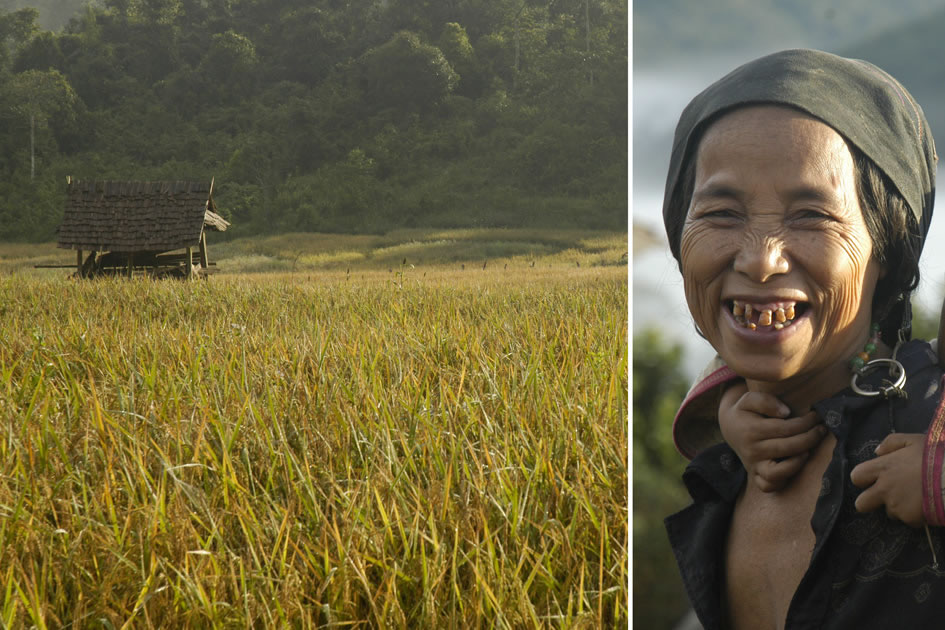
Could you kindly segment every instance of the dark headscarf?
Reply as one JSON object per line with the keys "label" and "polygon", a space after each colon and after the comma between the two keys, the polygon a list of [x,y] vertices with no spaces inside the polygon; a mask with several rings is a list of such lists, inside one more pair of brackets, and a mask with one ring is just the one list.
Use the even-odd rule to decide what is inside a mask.
{"label": "dark headscarf", "polygon": [[664,196],[663,217],[673,255],[679,260],[679,242],[689,200],[678,199],[687,162],[694,158],[702,134],[711,123],[725,113],[739,107],[764,104],[788,106],[802,111],[824,122],[856,147],[883,172],[908,204],[919,230],[917,258],[928,231],[933,209],[937,157],[929,125],[920,107],[901,84],[884,71],[865,61],[844,58],[820,51],[800,49],[779,52],[755,60],[741,66],[711,85],[692,100],[682,113],[675,134]]}
{"label": "dark headscarf", "polygon": [[694,98],[684,110],[676,129],[665,192],[663,209],[664,221],[674,254],[678,258],[679,233],[670,233],[674,211],[670,203],[687,160],[693,157],[704,129],[724,112],[742,106],[766,104],[791,106],[821,120],[858,148],[885,173],[909,205],[924,240],[931,220],[934,196],[936,161],[934,143],[927,121],[920,107],[901,84],[884,71],[869,63],[814,50],[787,50],[760,58],[741,66],[714,83]]}

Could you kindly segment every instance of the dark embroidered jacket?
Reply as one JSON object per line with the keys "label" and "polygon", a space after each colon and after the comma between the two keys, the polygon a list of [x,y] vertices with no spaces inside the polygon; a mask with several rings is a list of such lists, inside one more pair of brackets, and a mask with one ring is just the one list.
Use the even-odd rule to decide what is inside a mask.
{"label": "dark embroidered jacket", "polygon": [[[849,479],[852,468],[874,456],[874,449],[893,429],[899,432],[924,433],[936,415],[941,415],[942,373],[934,353],[925,342],[913,341],[900,348],[899,359],[906,368],[908,400],[895,400],[891,405],[882,399],[860,397],[848,388],[814,407],[838,441],[822,480],[822,487],[811,522],[816,541],[810,564],[788,608],[785,629],[843,629],[945,628],[945,528],[931,528],[931,546],[924,529],[914,529],[886,517],[882,510],[860,515],[853,504],[860,491]],[[666,520],[667,530],[691,604],[706,630],[724,628],[724,546],[735,502],[747,475],[733,450],[721,443],[699,454],[686,469],[683,478],[694,503]],[[883,375],[875,371],[865,382],[878,383]],[[933,567],[933,550],[940,564]]]}

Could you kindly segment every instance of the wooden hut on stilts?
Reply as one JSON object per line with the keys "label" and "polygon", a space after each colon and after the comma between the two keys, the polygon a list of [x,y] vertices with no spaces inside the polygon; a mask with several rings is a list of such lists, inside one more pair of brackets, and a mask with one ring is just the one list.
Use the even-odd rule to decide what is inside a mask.
{"label": "wooden hut on stilts", "polygon": [[150,182],[130,181],[79,181],[69,178],[67,198],[63,221],[58,231],[58,247],[76,250],[76,267],[79,278],[113,274],[133,275],[141,272],[155,277],[166,276],[193,277],[209,274],[211,264],[208,254],[206,235],[207,230],[224,232],[230,224],[218,214],[213,199],[213,182],[169,181]]}

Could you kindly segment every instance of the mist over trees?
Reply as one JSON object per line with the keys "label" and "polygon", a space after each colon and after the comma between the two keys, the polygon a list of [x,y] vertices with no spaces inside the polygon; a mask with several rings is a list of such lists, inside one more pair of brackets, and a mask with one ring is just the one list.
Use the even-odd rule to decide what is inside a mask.
{"label": "mist over trees", "polygon": [[[60,30],[42,28],[37,8],[16,8],[7,0],[0,8],[0,240],[51,240],[61,217],[67,174],[80,179],[216,179],[215,201],[233,223],[233,234],[286,231],[377,232],[409,226],[541,226],[625,229],[627,224],[627,5],[618,0],[331,0],[315,6],[306,0],[112,0],[82,5]],[[46,3],[60,12],[68,3]]]}

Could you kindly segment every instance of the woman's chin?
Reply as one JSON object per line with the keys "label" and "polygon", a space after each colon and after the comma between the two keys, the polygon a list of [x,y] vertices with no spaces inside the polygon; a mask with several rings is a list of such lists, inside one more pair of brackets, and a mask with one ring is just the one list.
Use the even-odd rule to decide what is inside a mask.
{"label": "woman's chin", "polygon": [[815,359],[808,354],[812,343],[808,322],[803,322],[792,331],[778,333],[758,333],[739,330],[721,344],[720,354],[727,364],[740,376],[748,380],[775,383],[788,381],[806,372],[816,370],[816,366],[810,365]]}
{"label": "woman's chin", "polygon": [[726,364],[734,370],[738,375],[747,380],[752,381],[775,383],[786,382],[799,374],[800,370],[772,358],[738,357],[726,359]]}

